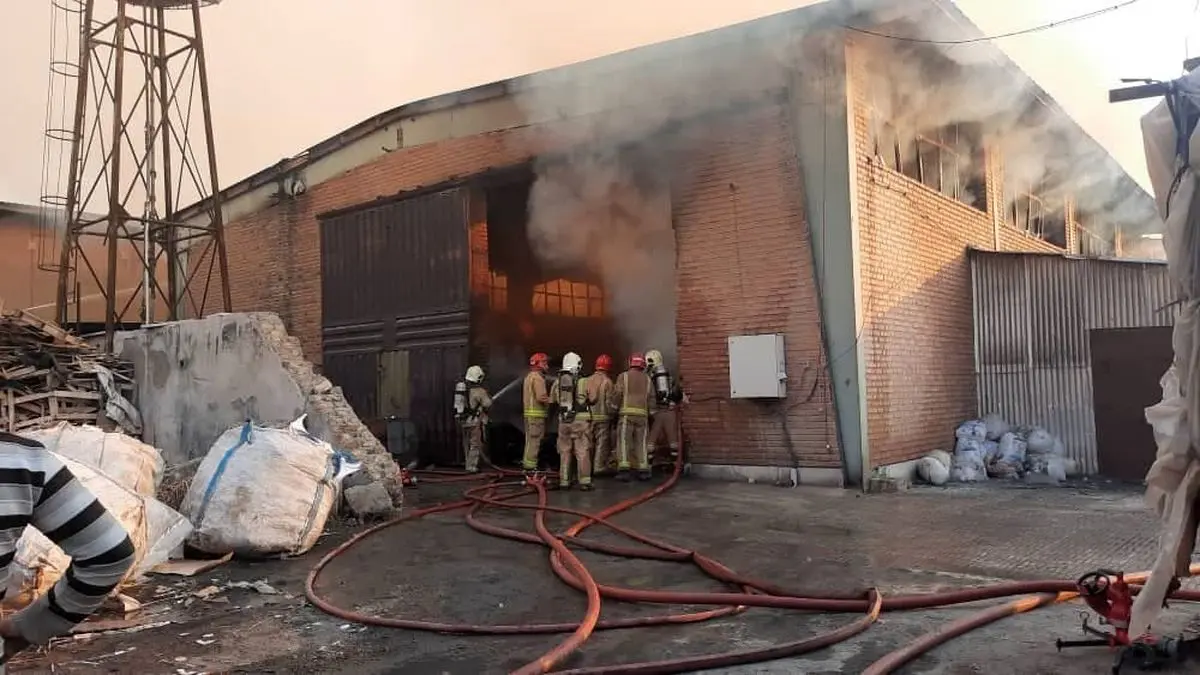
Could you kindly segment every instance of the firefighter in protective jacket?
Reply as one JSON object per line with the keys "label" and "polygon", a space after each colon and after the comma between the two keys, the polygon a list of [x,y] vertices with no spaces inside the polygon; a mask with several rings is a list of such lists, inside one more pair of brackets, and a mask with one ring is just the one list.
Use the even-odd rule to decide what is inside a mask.
{"label": "firefighter in protective jacket", "polygon": [[522,467],[526,472],[535,471],[538,467],[538,456],[541,444],[546,432],[546,423],[550,398],[547,391],[545,374],[549,366],[549,360],[547,354],[539,352],[532,355],[530,359],[530,371],[522,384],[523,400],[523,413],[525,429],[525,440]]}
{"label": "firefighter in protective jacket", "polygon": [[480,366],[472,365],[465,374],[466,393],[464,410],[460,414],[460,421],[463,432],[466,471],[474,473],[478,471],[478,465],[484,444],[484,431],[487,425],[488,412],[492,404],[491,397],[482,385],[485,374]]}
{"label": "firefighter in protective jacket", "polygon": [[652,477],[647,455],[648,417],[654,405],[653,386],[649,377],[645,372],[646,364],[644,355],[636,353],[629,358],[629,369],[619,375],[614,384],[612,396],[613,405],[618,409],[618,479],[628,481],[630,469],[636,471],[640,480],[646,480]]}
{"label": "firefighter in protective jacket", "polygon": [[655,349],[649,349],[645,354],[647,371],[653,385],[655,402],[655,409],[651,420],[648,444],[652,452],[661,450],[666,445],[666,456],[661,459],[673,463],[679,451],[679,424],[678,420],[679,408],[685,401],[685,396],[678,382],[667,369],[661,352]]}
{"label": "firefighter in protective jacket", "polygon": [[580,387],[580,375],[582,360],[577,353],[570,352],[564,355],[561,368],[552,385],[549,398],[556,407],[559,414],[557,448],[560,457],[559,484],[561,488],[569,488],[571,484],[571,473],[573,463],[581,490],[592,490],[590,443],[590,417],[586,409],[586,383]]}
{"label": "firefighter in protective jacket", "polygon": [[586,389],[587,404],[590,414],[590,436],[593,458],[593,476],[611,475],[610,465],[612,458],[612,411],[611,404],[613,384],[610,374],[612,367],[612,358],[606,354],[602,354],[596,358],[594,373],[587,378]]}

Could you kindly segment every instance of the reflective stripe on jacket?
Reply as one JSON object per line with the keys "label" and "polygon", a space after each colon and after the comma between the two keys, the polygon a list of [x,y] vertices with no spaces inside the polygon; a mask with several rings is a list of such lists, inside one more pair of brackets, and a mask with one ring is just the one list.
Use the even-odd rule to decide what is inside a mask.
{"label": "reflective stripe on jacket", "polygon": [[530,371],[525,378],[523,385],[523,412],[525,418],[543,419],[547,416],[550,399],[546,389],[545,379],[539,371]]}
{"label": "reflective stripe on jacket", "polygon": [[651,380],[643,371],[630,369],[619,375],[614,385],[612,399],[618,409],[620,415],[646,417],[649,413],[653,403],[653,390]]}

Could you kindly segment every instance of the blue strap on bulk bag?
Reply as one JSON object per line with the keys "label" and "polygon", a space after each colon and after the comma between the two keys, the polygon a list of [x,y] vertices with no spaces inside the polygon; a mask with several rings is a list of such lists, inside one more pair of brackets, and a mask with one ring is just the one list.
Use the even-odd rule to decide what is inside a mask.
{"label": "blue strap on bulk bag", "polygon": [[247,420],[243,426],[238,441],[231,447],[224,452],[206,487],[195,521],[195,528],[198,529],[203,521],[206,511],[219,482],[227,468],[228,464],[236,450],[249,443],[251,437],[253,424],[251,420]]}

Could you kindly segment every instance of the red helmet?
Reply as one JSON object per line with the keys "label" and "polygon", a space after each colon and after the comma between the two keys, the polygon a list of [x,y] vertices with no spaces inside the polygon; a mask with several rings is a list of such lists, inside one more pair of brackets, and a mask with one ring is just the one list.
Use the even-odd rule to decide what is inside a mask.
{"label": "red helmet", "polygon": [[539,352],[532,355],[529,362],[532,368],[545,369],[549,367],[549,358],[547,354]]}
{"label": "red helmet", "polygon": [[633,353],[629,359],[629,368],[645,369],[646,363],[643,353]]}
{"label": "red helmet", "polygon": [[595,365],[595,370],[600,371],[610,371],[612,367],[612,357],[606,354],[602,354],[596,358]]}

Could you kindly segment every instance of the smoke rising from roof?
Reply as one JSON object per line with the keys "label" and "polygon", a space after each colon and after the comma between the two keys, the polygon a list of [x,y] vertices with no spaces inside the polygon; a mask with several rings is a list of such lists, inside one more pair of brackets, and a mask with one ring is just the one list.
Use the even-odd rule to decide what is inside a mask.
{"label": "smoke rising from roof", "polygon": [[[842,29],[848,25],[929,40],[964,38],[964,28],[932,2],[920,0],[850,0],[828,3],[721,31],[532,76],[516,98],[530,123],[550,126],[551,146],[568,150],[561,156],[539,161],[529,204],[529,238],[538,258],[559,267],[576,267],[598,277],[606,290],[609,309],[633,350],[657,347],[670,357],[674,350],[675,250],[669,203],[671,187],[687,183],[685,154],[703,144],[705,139],[671,130],[701,111],[735,105],[796,82],[817,87],[821,75],[804,75],[813,50],[842,50],[849,36],[873,90],[870,96],[898,129],[913,135],[931,134],[949,125],[970,125],[978,130],[984,145],[1001,150],[1007,201],[1024,191],[1059,204],[1070,195],[1091,225],[1118,225],[1133,234],[1162,228],[1150,199],[1105,152],[1007,60],[999,58],[992,43],[946,46],[878,38]],[[973,197],[976,208],[987,208],[982,193]],[[978,161],[983,153],[965,154],[965,161]]]}

